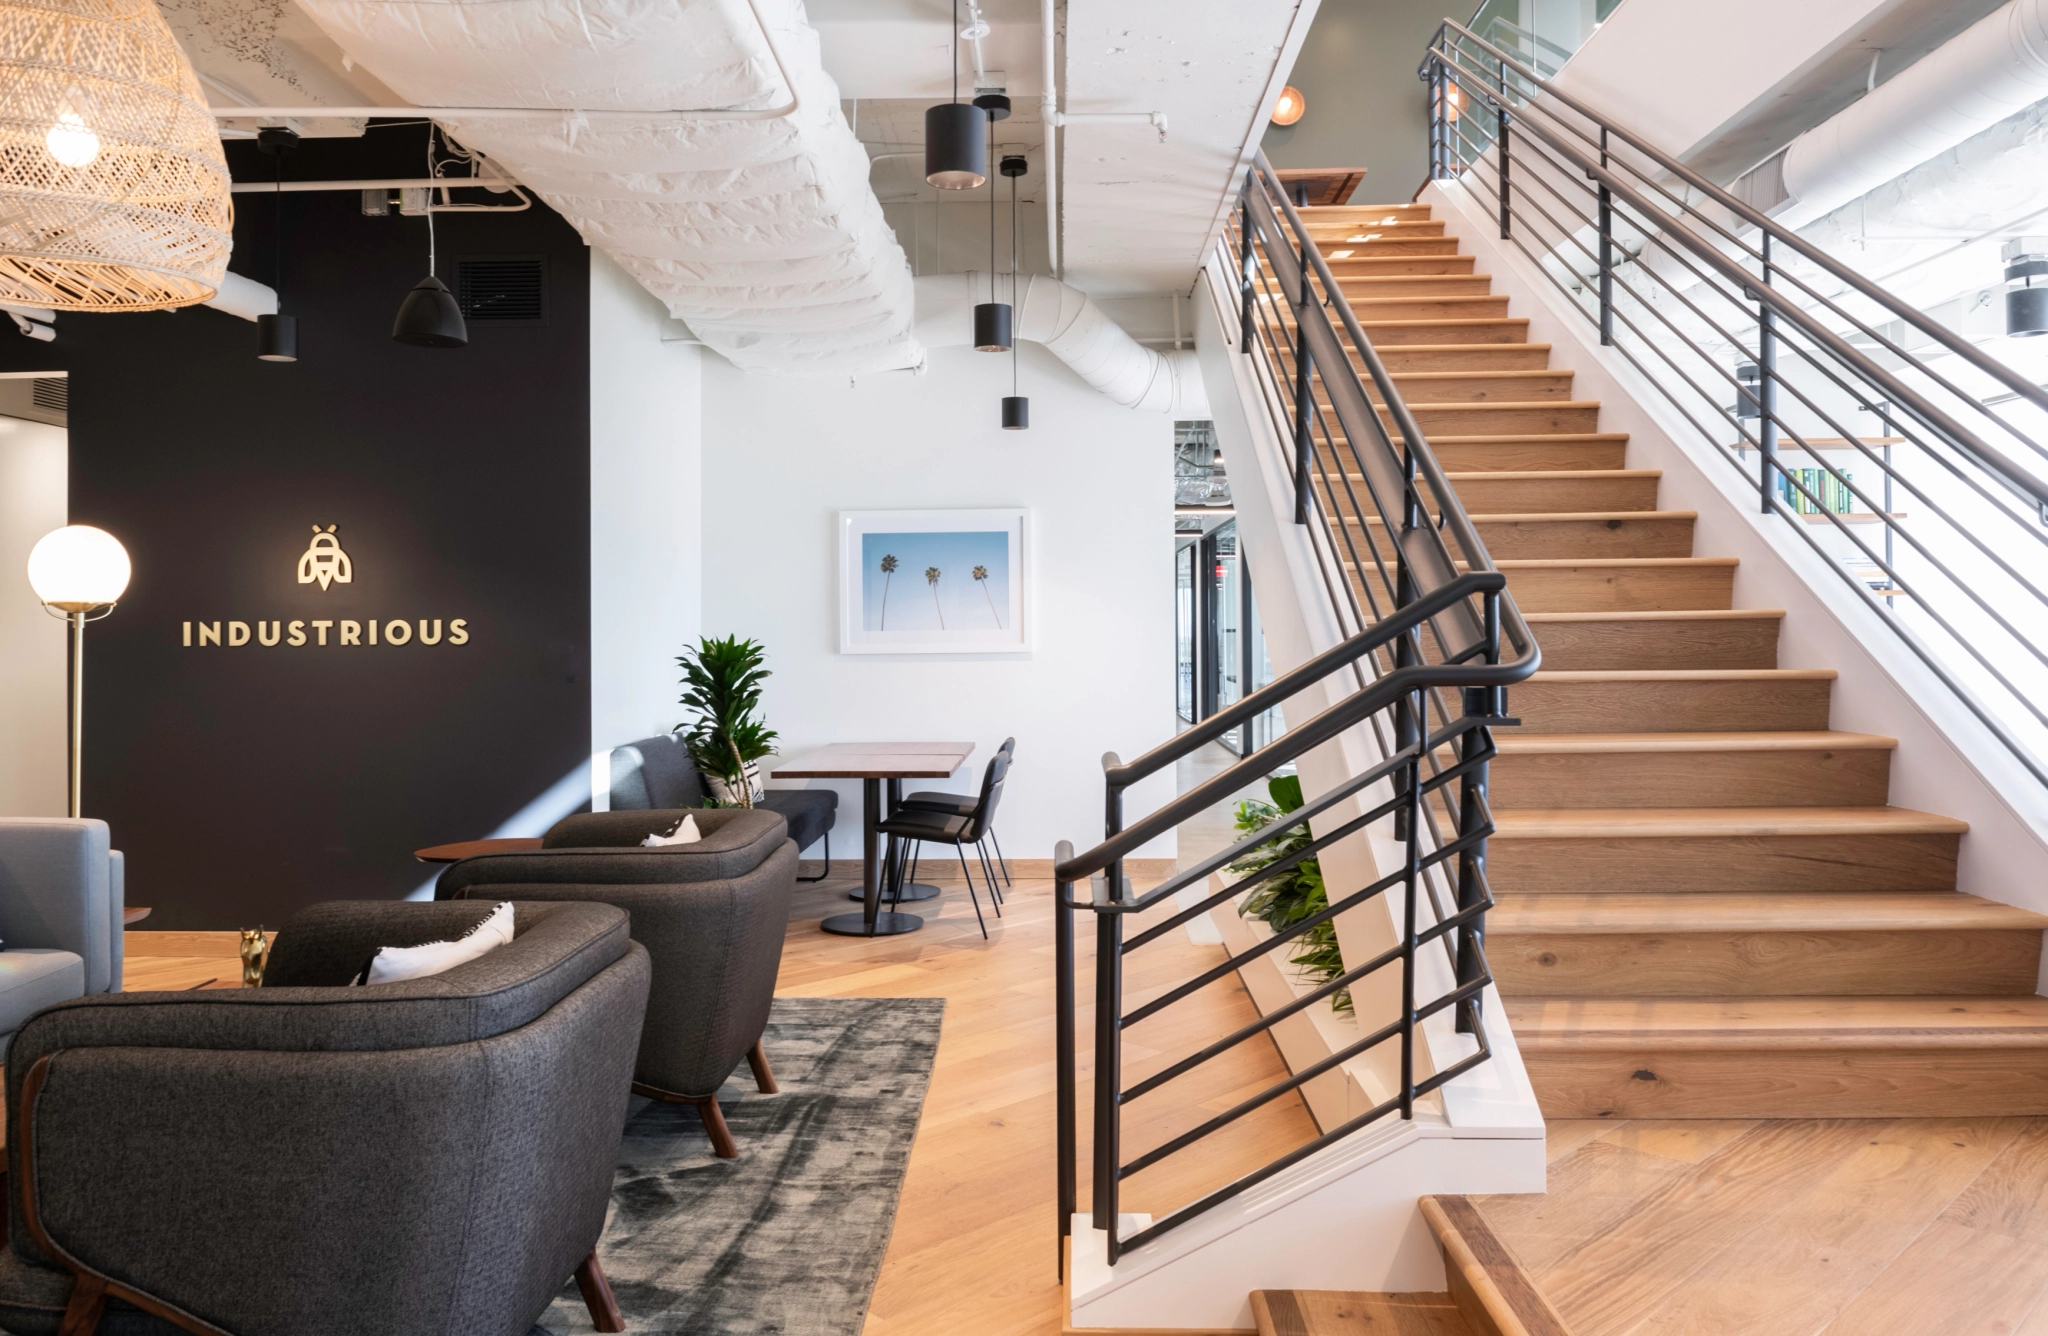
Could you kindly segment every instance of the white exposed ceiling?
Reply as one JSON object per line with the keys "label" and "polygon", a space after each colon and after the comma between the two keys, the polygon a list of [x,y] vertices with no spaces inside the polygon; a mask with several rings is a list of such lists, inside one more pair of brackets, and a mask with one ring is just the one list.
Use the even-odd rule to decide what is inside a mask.
{"label": "white exposed ceiling", "polygon": [[1064,131],[1062,181],[1066,279],[1096,295],[1188,290],[1244,167],[1257,150],[1267,117],[1318,8],[1318,0],[1068,0],[1066,27],[1063,110],[1071,113],[1163,111],[1170,129],[1165,143],[1145,124],[1070,124]]}

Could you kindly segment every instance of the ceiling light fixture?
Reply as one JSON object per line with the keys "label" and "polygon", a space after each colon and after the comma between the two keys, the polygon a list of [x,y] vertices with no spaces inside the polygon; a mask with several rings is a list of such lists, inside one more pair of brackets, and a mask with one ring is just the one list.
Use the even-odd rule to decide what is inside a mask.
{"label": "ceiling light fixture", "polygon": [[258,315],[258,360],[269,362],[296,362],[296,317],[282,313],[283,284],[282,278],[285,243],[282,180],[283,159],[298,147],[299,134],[287,127],[265,127],[258,132],[257,145],[258,151],[272,156],[275,166],[274,272],[273,287],[279,300],[279,312]]}
{"label": "ceiling light fixture", "polygon": [[1292,126],[1304,116],[1306,107],[1305,98],[1298,88],[1288,84],[1283,89],[1275,104],[1271,117],[1272,123],[1279,126]]}
{"label": "ceiling light fixture", "polygon": [[[392,339],[397,342],[419,347],[446,348],[467,346],[466,323],[454,295],[435,275],[436,261],[433,188],[428,188],[426,195],[426,212],[429,234],[429,275],[413,287],[404,300],[393,326]],[[436,130],[430,123],[428,134],[428,174],[434,176],[433,144]]]}
{"label": "ceiling light fixture", "polygon": [[925,161],[927,182],[940,189],[952,190],[978,188],[988,180],[985,138],[989,122],[988,113],[979,105],[960,103],[958,96],[959,37],[958,0],[954,0],[952,32],[953,98],[949,103],[933,105],[925,113]]}
{"label": "ceiling light fixture", "polygon": [[231,249],[232,210],[228,168],[204,92],[157,5],[102,6],[86,0],[0,0],[0,89],[5,89],[6,115],[0,118],[0,303],[52,310],[156,310],[195,304],[215,296]]}
{"label": "ceiling light fixture", "polygon": [[[989,302],[976,305],[973,312],[974,344],[977,350],[987,352],[1012,351],[1012,306],[996,300],[996,189],[990,184],[990,241]],[[993,131],[991,126],[990,135],[992,141]]]}
{"label": "ceiling light fixture", "polygon": [[[1018,298],[1018,179],[1027,171],[1028,163],[1024,154],[1004,155],[998,170],[1011,181],[1012,218],[1011,295],[1014,303]],[[1013,395],[1002,398],[1001,411],[1001,425],[1004,430],[1023,430],[1029,428],[1029,400],[1017,392],[1018,370],[1018,352],[1016,340],[1012,339],[1010,349],[1013,361]]]}

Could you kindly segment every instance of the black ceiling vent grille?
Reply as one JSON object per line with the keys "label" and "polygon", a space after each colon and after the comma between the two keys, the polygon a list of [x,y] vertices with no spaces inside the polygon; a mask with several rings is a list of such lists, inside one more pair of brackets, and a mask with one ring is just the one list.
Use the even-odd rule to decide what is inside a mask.
{"label": "black ceiling vent grille", "polygon": [[531,255],[463,258],[457,262],[456,296],[465,321],[536,325],[546,321],[546,270],[544,256]]}
{"label": "black ceiling vent grille", "polygon": [[32,399],[34,406],[48,412],[62,414],[68,413],[68,377],[38,377],[33,380]]}

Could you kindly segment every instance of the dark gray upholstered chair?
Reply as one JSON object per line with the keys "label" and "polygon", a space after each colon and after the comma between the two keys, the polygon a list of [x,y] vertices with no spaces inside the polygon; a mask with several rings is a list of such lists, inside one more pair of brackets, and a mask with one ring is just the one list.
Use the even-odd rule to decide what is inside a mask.
{"label": "dark gray upholstered chair", "polygon": [[[921,791],[912,793],[902,800],[898,807],[962,817],[971,817],[980,798],[979,793],[961,794],[943,791]],[[992,821],[983,828],[986,841],[994,847],[996,865],[1001,870],[1004,886],[1013,884]],[[998,756],[1013,757],[1016,738],[1008,737],[999,747]],[[1001,894],[991,881],[992,896],[1000,906]],[[910,878],[915,880],[915,862],[914,858]],[[982,856],[986,863],[986,849]]]}
{"label": "dark gray upholstered chair", "polygon": [[111,849],[108,826],[100,820],[60,818],[0,818],[0,938],[8,948],[0,953],[0,1052],[23,1021],[45,1005],[88,994],[120,991],[123,953],[124,862],[121,852]]}
{"label": "dark gray upholstered chair", "polygon": [[[614,748],[611,753],[610,808],[614,811],[636,811],[699,807],[706,801],[707,789],[679,734],[664,734]],[[829,877],[831,860],[829,834],[836,821],[838,793],[830,788],[766,791],[758,806],[782,815],[788,824],[789,836],[802,851],[823,840],[824,869],[819,876],[798,880],[815,883]]]}
{"label": "dark gray upholstered chair", "polygon": [[997,809],[1010,764],[1010,752],[1001,749],[989,762],[973,808],[964,816],[935,811],[899,808],[875,828],[889,837],[884,859],[885,895],[893,907],[899,900],[914,851],[923,841],[954,845],[984,939],[988,934],[964,851],[966,845],[975,845],[991,892],[992,906],[1000,918],[1002,903],[992,868],[980,846]]}
{"label": "dark gray upholstered chair", "polygon": [[669,831],[685,814],[677,810],[575,814],[552,827],[538,852],[486,854],[450,865],[436,884],[437,899],[597,901],[624,909],[631,917],[631,934],[651,956],[653,983],[634,1076],[635,1092],[698,1107],[718,1156],[732,1159],[738,1152],[714,1096],[743,1059],[750,1061],[759,1089],[774,1094],[776,1086],[760,1043],[769,1015],[795,884],[797,851],[781,815],[761,809],[713,809],[691,813],[705,837],[697,844],[639,848],[648,833]]}
{"label": "dark gray upholstered chair", "polygon": [[525,1335],[574,1272],[600,1330],[623,1331],[594,1252],[606,1218],[651,970],[621,911],[595,904],[520,904],[512,943],[438,976],[364,988],[346,986],[375,948],[458,937],[490,912],[490,905],[333,902],[298,913],[279,931],[262,989],[129,993],[86,997],[41,1010],[18,1029],[8,1060],[9,1247],[0,1254],[0,1326],[11,1333],[175,1336],[178,1331],[304,1336]]}

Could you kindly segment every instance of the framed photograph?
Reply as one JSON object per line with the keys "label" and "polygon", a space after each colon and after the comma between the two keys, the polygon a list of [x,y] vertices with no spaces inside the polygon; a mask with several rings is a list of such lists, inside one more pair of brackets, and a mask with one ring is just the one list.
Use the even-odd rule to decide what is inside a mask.
{"label": "framed photograph", "polygon": [[1012,653],[1029,650],[1027,512],[1021,509],[840,512],[840,645],[844,653]]}

